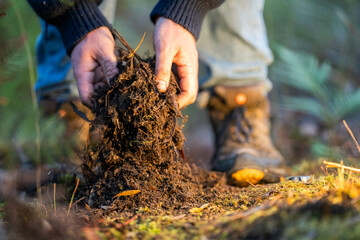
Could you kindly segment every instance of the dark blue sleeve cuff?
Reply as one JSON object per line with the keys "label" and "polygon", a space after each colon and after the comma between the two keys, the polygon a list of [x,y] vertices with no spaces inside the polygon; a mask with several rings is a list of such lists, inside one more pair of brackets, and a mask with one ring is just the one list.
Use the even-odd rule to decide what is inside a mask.
{"label": "dark blue sleeve cuff", "polygon": [[186,29],[197,39],[198,39],[200,33],[201,27],[204,17],[208,11],[222,4],[225,0],[160,0],[156,5],[150,15],[152,22],[155,23],[156,19],[161,16],[165,17],[177,23]]}
{"label": "dark blue sleeve cuff", "polygon": [[75,3],[73,7],[68,9],[64,14],[52,20],[51,23],[57,27],[61,35],[68,54],[69,56],[74,46],[78,43],[89,33],[97,28],[105,26],[112,30],[111,26],[106,19],[100,11],[97,5],[94,1],[80,1]]}

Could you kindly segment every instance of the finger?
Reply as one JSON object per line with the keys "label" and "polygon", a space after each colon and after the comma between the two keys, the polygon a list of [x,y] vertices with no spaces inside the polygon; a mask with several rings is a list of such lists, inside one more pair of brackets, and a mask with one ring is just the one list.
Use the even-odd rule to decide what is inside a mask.
{"label": "finger", "polygon": [[100,66],[98,66],[95,71],[94,86],[95,91],[98,87],[99,86],[103,86],[108,85],[107,80],[106,82],[105,76],[103,70],[104,69]]}
{"label": "finger", "polygon": [[105,83],[103,82],[99,82],[95,84],[94,85],[94,89],[95,91],[99,89],[99,88],[103,88],[105,85]]}
{"label": "finger", "polygon": [[111,53],[104,56],[99,57],[99,62],[102,68],[105,80],[106,80],[107,84],[110,84],[110,80],[118,73],[117,63],[117,59],[113,51],[114,50],[110,50]]}
{"label": "finger", "polygon": [[180,84],[181,92],[178,96],[179,107],[180,109],[195,102],[198,90],[198,82],[196,77],[196,79],[192,78],[185,78],[180,81]]}
{"label": "finger", "polygon": [[95,69],[95,81],[93,82],[106,82],[105,79],[105,77],[103,69],[100,65]]}
{"label": "finger", "polygon": [[[175,63],[179,62],[177,65],[178,74],[180,78],[180,86],[181,92],[178,96],[179,108],[182,108],[195,102],[198,91],[198,62],[197,55],[193,55],[193,57],[190,57],[186,58],[180,57],[181,61],[176,58],[175,59]],[[187,61],[184,59],[188,59]]]}
{"label": "finger", "polygon": [[90,108],[92,108],[92,104],[90,99],[94,91],[93,81],[95,77],[95,72],[93,71],[82,71],[81,69],[77,68],[78,69],[74,69],[74,73],[77,80],[77,84],[79,93],[80,99],[82,103]]}
{"label": "finger", "polygon": [[171,70],[174,55],[170,53],[166,50],[162,48],[157,48],[156,51],[156,63],[155,70],[157,87],[160,92],[165,92],[167,89],[169,85]]}

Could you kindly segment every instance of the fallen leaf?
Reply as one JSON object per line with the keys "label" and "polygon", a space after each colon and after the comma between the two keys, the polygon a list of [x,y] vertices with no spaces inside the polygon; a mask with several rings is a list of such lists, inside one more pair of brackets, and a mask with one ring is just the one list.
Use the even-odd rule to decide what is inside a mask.
{"label": "fallen leaf", "polygon": [[121,196],[128,196],[135,195],[141,192],[140,190],[127,190],[129,191],[124,191],[119,193],[112,198],[115,198]]}
{"label": "fallen leaf", "polygon": [[85,203],[85,208],[90,211],[91,209],[89,205]]}
{"label": "fallen leaf", "polygon": [[194,207],[196,208],[192,208],[188,211],[191,213],[198,213],[202,211],[204,209],[209,206],[209,202],[208,204],[205,204],[198,208]]}

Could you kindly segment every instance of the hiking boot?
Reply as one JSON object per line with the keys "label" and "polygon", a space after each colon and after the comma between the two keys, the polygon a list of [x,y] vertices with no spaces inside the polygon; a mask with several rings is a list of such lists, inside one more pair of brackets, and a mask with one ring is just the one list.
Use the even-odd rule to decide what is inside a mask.
{"label": "hiking boot", "polygon": [[216,171],[226,172],[228,183],[238,186],[248,186],[249,184],[278,182],[282,176],[286,176],[286,171],[284,159],[274,146],[270,138],[270,109],[266,87],[260,84],[242,87],[217,86],[213,88],[208,101],[208,106],[211,122],[215,133],[216,143],[216,150],[212,160],[212,169]]}

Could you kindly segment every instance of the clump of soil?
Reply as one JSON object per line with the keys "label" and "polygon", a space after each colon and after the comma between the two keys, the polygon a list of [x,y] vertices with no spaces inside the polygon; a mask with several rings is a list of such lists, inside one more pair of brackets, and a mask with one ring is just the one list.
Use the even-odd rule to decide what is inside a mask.
{"label": "clump of soil", "polygon": [[[91,122],[90,137],[90,142],[83,159],[82,170],[88,186],[87,195],[87,204],[92,207],[112,206],[122,210],[129,210],[144,207],[149,207],[153,209],[181,209],[199,205],[209,200],[215,196],[214,190],[206,189],[205,185],[199,182],[199,170],[192,170],[184,159],[182,150],[184,139],[181,128],[183,117],[178,107],[176,94],[180,91],[174,74],[171,75],[170,85],[167,92],[161,93],[157,90],[154,72],[155,60],[150,58],[144,61],[138,57],[120,36],[122,42],[129,50],[119,49],[119,75],[112,80],[109,87],[103,88],[96,92],[93,112],[96,118]],[[121,192],[126,196],[114,197]]]}

